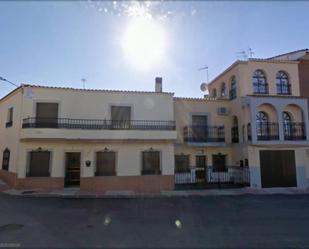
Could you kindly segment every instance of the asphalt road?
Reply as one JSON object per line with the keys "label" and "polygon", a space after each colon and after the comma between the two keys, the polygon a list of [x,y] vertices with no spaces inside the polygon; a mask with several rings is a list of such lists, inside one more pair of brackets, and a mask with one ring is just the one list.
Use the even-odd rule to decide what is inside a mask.
{"label": "asphalt road", "polygon": [[96,247],[119,248],[221,248],[234,247],[251,248],[255,247],[264,248],[298,248],[309,247],[309,195],[279,195],[257,196],[252,195],[223,197],[219,196],[187,198],[125,199],[70,199],[14,197],[0,194],[0,248],[5,246],[36,247],[60,247],[83,248]]}

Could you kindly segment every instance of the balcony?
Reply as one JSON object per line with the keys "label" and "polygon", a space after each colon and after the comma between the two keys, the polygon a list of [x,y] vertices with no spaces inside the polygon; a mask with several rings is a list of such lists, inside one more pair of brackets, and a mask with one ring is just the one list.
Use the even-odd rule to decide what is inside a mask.
{"label": "balcony", "polygon": [[277,90],[277,94],[280,95],[291,95],[291,84],[276,84]]}
{"label": "balcony", "polygon": [[255,94],[267,94],[269,93],[268,88],[268,83],[253,83],[254,93]]}
{"label": "balcony", "polygon": [[290,122],[292,123],[285,123],[283,124],[284,134],[284,139],[287,140],[291,141],[306,140],[305,125],[303,122],[298,123],[294,122]]}
{"label": "balcony", "polygon": [[113,140],[118,139],[128,139],[139,140],[152,139],[156,140],[160,139],[164,140],[177,138],[175,121],[149,120],[116,120],[94,119],[81,119],[59,118],[27,118],[23,120],[22,128],[21,139],[87,139],[94,140],[109,139]]}
{"label": "balcony", "polygon": [[264,141],[275,140],[279,140],[279,128],[278,123],[272,123],[269,122],[265,123],[261,123],[257,124],[256,130],[257,132],[257,140]]}
{"label": "balcony", "polygon": [[104,129],[111,130],[170,130],[175,130],[175,121],[143,120],[110,120],[88,119],[84,119],[54,118],[27,118],[23,120],[23,128],[48,128],[71,129],[91,129],[100,130]]}
{"label": "balcony", "polygon": [[192,126],[185,126],[184,129],[184,141],[190,143],[212,143],[225,142],[225,135],[224,126],[203,126],[196,125]]}

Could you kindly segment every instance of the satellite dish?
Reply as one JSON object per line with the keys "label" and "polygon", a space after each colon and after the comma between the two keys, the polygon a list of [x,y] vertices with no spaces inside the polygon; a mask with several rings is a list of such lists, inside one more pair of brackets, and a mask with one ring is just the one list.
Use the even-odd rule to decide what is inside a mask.
{"label": "satellite dish", "polygon": [[200,86],[200,90],[203,92],[207,91],[208,89],[207,83],[202,83]]}

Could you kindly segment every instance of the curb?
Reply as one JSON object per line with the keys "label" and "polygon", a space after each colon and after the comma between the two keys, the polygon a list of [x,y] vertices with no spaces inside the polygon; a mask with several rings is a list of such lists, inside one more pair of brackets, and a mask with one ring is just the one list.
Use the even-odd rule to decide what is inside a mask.
{"label": "curb", "polygon": [[192,197],[199,198],[203,197],[228,196],[258,195],[305,195],[309,194],[309,190],[298,190],[292,189],[267,191],[267,190],[252,191],[251,189],[215,190],[208,190],[172,191],[157,193],[93,193],[79,193],[78,191],[69,193],[54,193],[50,192],[50,193],[35,191],[19,190],[11,189],[7,189],[0,192],[7,195],[19,197],[34,198],[49,198],[72,199],[132,199],[155,198],[185,198]]}

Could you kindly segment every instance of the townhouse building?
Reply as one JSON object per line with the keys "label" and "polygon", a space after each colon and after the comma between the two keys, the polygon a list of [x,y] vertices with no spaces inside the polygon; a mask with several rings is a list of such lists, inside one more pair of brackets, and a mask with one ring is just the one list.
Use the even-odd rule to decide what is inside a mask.
{"label": "townhouse building", "polygon": [[251,59],[247,61],[236,61],[208,84],[209,95],[201,98],[174,97],[174,93],[162,92],[162,78],[156,78],[154,92],[130,91],[91,90],[30,85],[22,85],[0,100],[0,161],[2,165],[0,177],[13,187],[23,189],[61,189],[74,186],[86,191],[120,191],[155,192],[180,188],[184,186],[213,187],[221,187],[223,183],[229,185],[250,186],[254,188],[277,187],[288,187],[307,188],[309,184],[309,146],[308,101],[301,94],[299,70],[299,62],[285,59]]}
{"label": "townhouse building", "polygon": [[306,188],[308,184],[308,164],[309,160],[308,139],[308,111],[307,98],[301,97],[300,90],[298,68],[298,62],[286,60],[262,59],[250,59],[246,61],[237,61],[218,76],[209,84],[209,91],[212,97],[229,99],[230,116],[233,119],[231,151],[234,164],[242,160],[250,167],[250,186],[255,187],[291,187]]}
{"label": "townhouse building", "polygon": [[2,168],[0,172],[0,177],[15,188],[30,189],[61,189],[65,187],[78,186],[82,191],[130,190],[140,192],[153,192],[163,190],[169,190],[174,188],[174,141],[176,136],[173,106],[173,94],[161,92],[161,81],[157,79],[156,92],[121,91],[93,90],[85,90],[66,88],[23,85],[2,98],[0,106],[1,119],[0,132],[1,141],[0,145]]}

